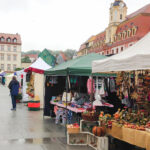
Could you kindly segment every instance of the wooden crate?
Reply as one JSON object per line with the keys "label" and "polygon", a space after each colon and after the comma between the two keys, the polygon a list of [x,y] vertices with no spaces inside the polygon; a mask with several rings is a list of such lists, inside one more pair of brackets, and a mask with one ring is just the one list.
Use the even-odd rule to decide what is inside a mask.
{"label": "wooden crate", "polygon": [[70,145],[82,145],[80,146],[84,145],[83,146],[87,145],[87,134],[85,133],[80,133],[76,134],[72,133],[72,134],[67,133],[67,144]]}
{"label": "wooden crate", "polygon": [[69,134],[74,133],[79,133],[80,132],[80,128],[69,128],[67,125],[67,131]]}
{"label": "wooden crate", "polygon": [[99,121],[95,121],[91,122],[89,121],[81,120],[80,123],[80,132],[92,132],[92,128],[95,126],[100,125],[100,122]]}

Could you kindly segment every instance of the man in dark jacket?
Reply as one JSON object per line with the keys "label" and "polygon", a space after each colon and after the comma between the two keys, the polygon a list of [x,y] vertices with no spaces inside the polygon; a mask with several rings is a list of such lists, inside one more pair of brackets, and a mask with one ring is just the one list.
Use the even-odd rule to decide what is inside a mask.
{"label": "man in dark jacket", "polygon": [[12,106],[13,106],[11,110],[16,110],[16,98],[18,94],[19,90],[19,82],[17,81],[15,76],[14,76],[9,84],[9,86],[8,86],[10,90],[10,93],[12,101]]}

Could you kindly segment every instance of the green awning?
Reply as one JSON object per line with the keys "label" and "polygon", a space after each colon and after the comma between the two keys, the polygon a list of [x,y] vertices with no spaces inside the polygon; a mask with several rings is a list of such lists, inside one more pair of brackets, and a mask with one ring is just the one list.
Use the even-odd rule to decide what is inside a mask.
{"label": "green awning", "polygon": [[100,55],[96,53],[90,53],[90,54],[76,58],[69,61],[63,63],[51,69],[47,70],[46,70],[44,74],[47,75],[72,75],[87,76],[91,75],[92,67],[92,61],[97,60],[108,58],[106,56]]}
{"label": "green awning", "polygon": [[41,57],[48,65],[53,66],[55,65],[56,59],[47,49],[44,49],[39,55],[38,57]]}

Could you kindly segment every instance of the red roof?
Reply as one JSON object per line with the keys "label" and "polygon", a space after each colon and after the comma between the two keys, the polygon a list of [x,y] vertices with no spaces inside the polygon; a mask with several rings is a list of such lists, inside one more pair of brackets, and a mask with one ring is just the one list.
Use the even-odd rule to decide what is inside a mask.
{"label": "red roof", "polygon": [[105,36],[106,32],[102,32],[98,34],[97,34],[95,39],[94,42],[101,41],[101,40],[105,40]]}
{"label": "red roof", "polygon": [[29,58],[33,58],[37,59],[38,58],[38,54],[26,54],[22,56],[24,57],[28,56]]}
{"label": "red roof", "polygon": [[60,52],[60,54],[65,62],[66,60],[67,62],[67,59],[64,53],[62,52]]}
{"label": "red roof", "polygon": [[134,18],[124,22],[119,25],[116,33],[118,34],[119,32],[126,31],[134,26],[138,27],[137,28],[137,32],[135,36],[138,37],[142,38],[140,37],[142,37],[150,31],[150,16],[144,15],[145,14],[138,16]]}
{"label": "red roof", "polygon": [[[17,44],[21,44],[21,38],[19,34],[18,33],[14,34],[0,33],[0,39],[2,37],[6,40],[8,38],[12,39],[10,40],[16,39],[17,41],[16,42]],[[5,40],[4,42],[6,42]]]}
{"label": "red roof", "polygon": [[85,43],[81,45],[79,51],[86,48],[86,44]]}
{"label": "red roof", "polygon": [[127,19],[129,19],[138,15],[138,14],[145,13],[150,13],[150,4],[149,4],[145,6],[131,14],[127,16]]}

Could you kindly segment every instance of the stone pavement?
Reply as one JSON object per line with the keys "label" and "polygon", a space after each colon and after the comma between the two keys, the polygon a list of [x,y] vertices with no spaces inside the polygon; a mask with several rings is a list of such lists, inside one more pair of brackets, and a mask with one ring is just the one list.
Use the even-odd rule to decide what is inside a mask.
{"label": "stone pavement", "polygon": [[2,87],[4,86],[0,85],[0,150],[34,150],[32,149],[41,150],[92,150],[89,147],[67,146],[66,141],[65,128],[60,125],[55,125],[54,120],[47,117],[43,118],[43,111],[28,111],[27,107],[24,103],[17,104],[17,110],[15,111],[11,111],[11,99],[9,95],[9,91],[7,87]]}

